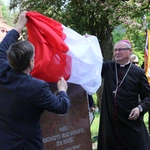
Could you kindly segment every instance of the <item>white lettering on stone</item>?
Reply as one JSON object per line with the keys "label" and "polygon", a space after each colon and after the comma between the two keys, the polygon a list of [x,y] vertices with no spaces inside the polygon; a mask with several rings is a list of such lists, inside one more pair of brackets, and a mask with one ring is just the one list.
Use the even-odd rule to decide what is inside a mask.
{"label": "white lettering on stone", "polygon": [[62,138],[65,138],[70,136],[70,133],[69,135],[70,132],[65,132],[67,133],[62,133]]}
{"label": "white lettering on stone", "polygon": [[78,149],[79,149],[81,145],[80,144],[78,145],[73,146],[73,150]]}
{"label": "white lettering on stone", "polygon": [[58,134],[59,135],[54,135],[50,137],[44,138],[43,139],[43,143],[45,143],[58,140],[62,137]]}
{"label": "white lettering on stone", "polygon": [[67,144],[73,142],[73,137],[68,138],[63,140],[63,144]]}
{"label": "white lettering on stone", "polygon": [[63,143],[61,140],[60,141],[56,141],[56,146],[61,146]]}
{"label": "white lettering on stone", "polygon": [[70,134],[71,136],[82,133],[84,132],[84,128],[79,128],[81,129],[74,130],[70,132]]}
{"label": "white lettering on stone", "polygon": [[[49,142],[56,141],[56,146],[61,146],[61,145],[70,143],[74,141],[73,136],[84,132],[84,128],[80,128],[75,130],[69,131],[68,126],[62,126],[64,127],[61,127],[60,126],[59,131],[64,132],[64,133],[59,134],[44,138],[43,139],[43,143],[47,143]],[[77,149],[78,146],[74,146],[76,147],[74,147],[72,148]],[[66,132],[67,131],[69,132]]]}
{"label": "white lettering on stone", "polygon": [[60,126],[59,131],[63,132],[68,130],[68,126],[64,126],[62,127],[61,128]]}
{"label": "white lettering on stone", "polygon": [[70,147],[65,149],[63,150],[72,150],[72,148]]}

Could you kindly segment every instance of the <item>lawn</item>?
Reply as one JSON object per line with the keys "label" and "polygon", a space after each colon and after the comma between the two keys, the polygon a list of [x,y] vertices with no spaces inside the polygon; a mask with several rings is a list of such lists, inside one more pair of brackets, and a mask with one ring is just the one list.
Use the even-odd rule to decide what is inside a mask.
{"label": "lawn", "polygon": [[93,150],[96,150],[97,148],[97,140],[99,125],[100,113],[98,112],[96,112],[94,113],[95,117],[92,123],[91,128],[91,134],[92,144],[93,142],[92,146],[93,144]]}
{"label": "lawn", "polygon": [[[96,112],[94,113],[95,117],[92,123],[91,128],[91,135],[93,146],[93,150],[96,150],[97,148],[97,138],[99,126],[99,122],[100,114],[99,112]],[[144,121],[148,129],[148,114],[147,112],[144,116]]]}

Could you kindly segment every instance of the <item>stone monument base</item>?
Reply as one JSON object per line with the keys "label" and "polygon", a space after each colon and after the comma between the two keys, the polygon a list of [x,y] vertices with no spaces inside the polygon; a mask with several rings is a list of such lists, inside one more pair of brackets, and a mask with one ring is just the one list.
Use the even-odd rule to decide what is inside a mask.
{"label": "stone monument base", "polygon": [[[67,114],[62,115],[58,115],[50,112],[45,111],[41,117],[41,125],[43,138],[44,150],[92,150],[91,134],[90,129],[89,113],[86,93],[81,86],[73,84],[68,84],[68,92],[67,92],[71,101],[71,105]],[[56,84],[52,83],[52,85],[50,82],[50,88],[53,93],[57,92]]]}

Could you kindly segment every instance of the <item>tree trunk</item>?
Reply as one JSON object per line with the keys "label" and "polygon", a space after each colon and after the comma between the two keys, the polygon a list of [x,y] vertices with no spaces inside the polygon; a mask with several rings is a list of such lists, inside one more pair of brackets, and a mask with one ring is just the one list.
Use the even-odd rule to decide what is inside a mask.
{"label": "tree trunk", "polygon": [[[104,61],[108,60],[112,60],[112,56],[113,52],[112,54],[113,46],[113,41],[112,43],[113,39],[112,34],[112,29],[110,28],[106,28],[108,29],[101,29],[101,31],[98,38],[99,40],[102,53],[104,60]],[[99,108],[100,110],[101,106],[102,95],[103,89],[103,82],[104,82],[102,79],[102,84],[100,88],[99,88],[97,92],[96,91],[98,102],[97,100],[98,104],[97,105]]]}

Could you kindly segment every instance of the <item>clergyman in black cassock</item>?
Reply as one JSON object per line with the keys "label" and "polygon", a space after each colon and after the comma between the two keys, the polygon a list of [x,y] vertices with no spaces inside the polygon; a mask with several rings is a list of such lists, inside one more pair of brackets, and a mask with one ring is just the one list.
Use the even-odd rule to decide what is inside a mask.
{"label": "clergyman in black cassock", "polygon": [[113,52],[114,54],[115,61],[107,61],[103,63],[102,74],[104,81],[104,85],[102,101],[101,107],[100,118],[100,122],[98,142],[98,150],[150,150],[150,138],[147,130],[143,120],[143,116],[146,112],[150,110],[150,88],[148,83],[147,78],[143,69],[135,65],[130,62],[130,56],[132,52],[131,44],[126,40],[121,40],[115,44]]}

